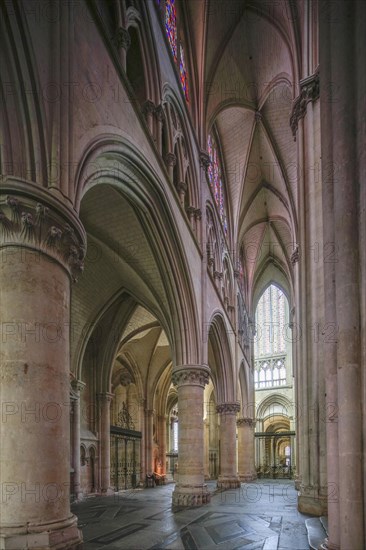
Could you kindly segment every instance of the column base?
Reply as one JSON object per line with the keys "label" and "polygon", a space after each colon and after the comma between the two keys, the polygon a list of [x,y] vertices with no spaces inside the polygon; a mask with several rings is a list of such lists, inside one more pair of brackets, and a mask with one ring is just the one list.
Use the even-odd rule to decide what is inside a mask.
{"label": "column base", "polygon": [[233,489],[234,488],[239,488],[241,484],[239,477],[235,476],[219,476],[217,483],[217,488],[221,490]]}
{"label": "column base", "polygon": [[255,473],[248,473],[246,474],[238,474],[239,480],[242,482],[249,482],[253,481],[257,479],[257,474]]}
{"label": "column base", "polygon": [[55,523],[40,525],[29,525],[23,530],[22,528],[8,527],[1,529],[0,540],[0,550],[19,550],[23,549],[46,550],[81,550],[83,546],[83,540],[81,531],[77,528],[77,519],[74,515],[71,519],[61,523]]}
{"label": "column base", "polygon": [[209,503],[211,499],[211,495],[206,484],[196,486],[190,485],[181,485],[177,483],[173,492],[172,497],[172,507],[193,506],[201,506]]}
{"label": "column base", "polygon": [[325,513],[325,508],[322,501],[318,498],[303,495],[299,495],[297,502],[297,510],[303,514],[308,514],[311,516],[323,516]]}

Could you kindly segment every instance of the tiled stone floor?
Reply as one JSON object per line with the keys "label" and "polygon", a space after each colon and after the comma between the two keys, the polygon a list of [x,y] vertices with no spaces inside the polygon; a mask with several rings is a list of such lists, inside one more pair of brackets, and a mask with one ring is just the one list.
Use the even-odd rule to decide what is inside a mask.
{"label": "tiled stone floor", "polygon": [[[173,512],[171,508],[171,496],[174,484],[153,488],[120,493],[109,497],[94,497],[72,506],[73,512],[79,517],[79,525],[84,533],[84,550],[189,550],[255,550],[309,550],[304,519],[308,517],[299,513],[296,508],[296,493],[292,482],[284,480],[257,480],[256,482],[243,484],[240,489],[215,494],[212,498],[211,503],[203,507],[184,509]],[[210,490],[214,491],[216,483],[209,483]]]}

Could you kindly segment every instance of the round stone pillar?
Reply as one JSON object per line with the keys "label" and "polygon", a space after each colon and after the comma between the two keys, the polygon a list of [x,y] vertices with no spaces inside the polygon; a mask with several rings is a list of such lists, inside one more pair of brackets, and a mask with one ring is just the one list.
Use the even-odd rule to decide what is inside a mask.
{"label": "round stone pillar", "polygon": [[107,494],[112,492],[110,481],[110,427],[111,423],[110,419],[111,407],[111,402],[113,398],[113,394],[107,392],[99,394],[100,416],[100,451],[101,473],[100,488],[102,494]]}
{"label": "round stone pillar", "polygon": [[74,472],[73,483],[74,500],[81,500],[82,496],[81,483],[80,447],[80,426],[81,422],[80,407],[80,392],[85,388],[85,383],[80,381],[74,380],[72,383],[72,397],[71,399],[73,412],[72,419],[72,463]]}
{"label": "round stone pillar", "polygon": [[178,441],[178,478],[173,495],[173,506],[190,506],[206,504],[210,499],[210,494],[204,480],[204,438],[203,407],[204,387],[209,381],[209,367],[202,365],[188,365],[173,368],[172,382],[178,389],[178,402],[179,418]]}
{"label": "round stone pillar", "polygon": [[152,475],[154,471],[153,456],[153,436],[154,414],[154,409],[145,409],[145,418],[146,438],[145,442],[146,448],[146,471],[147,475]]}
{"label": "round stone pillar", "polygon": [[77,519],[70,511],[70,301],[70,283],[83,268],[85,234],[80,222],[61,202],[37,185],[12,180],[11,187],[5,181],[0,198],[0,283],[1,291],[0,306],[1,326],[0,369],[2,400],[2,417],[0,425],[1,454],[0,481],[2,489],[0,523],[0,546],[3,550],[19,548],[52,549],[77,548],[83,539],[77,527]]}
{"label": "round stone pillar", "polygon": [[159,473],[162,475],[166,475],[166,440],[167,434],[166,430],[167,422],[167,415],[158,415],[159,429],[159,459],[161,463],[161,471],[157,473]]}
{"label": "round stone pillar", "polygon": [[240,418],[237,420],[238,434],[238,474],[240,481],[247,482],[256,479],[256,475],[254,463],[254,429],[255,421],[250,418]]}
{"label": "round stone pillar", "polygon": [[222,490],[240,487],[240,480],[237,475],[236,446],[236,416],[240,409],[239,403],[224,403],[219,405],[218,405],[216,409],[220,416],[220,474],[218,478],[217,487]]}

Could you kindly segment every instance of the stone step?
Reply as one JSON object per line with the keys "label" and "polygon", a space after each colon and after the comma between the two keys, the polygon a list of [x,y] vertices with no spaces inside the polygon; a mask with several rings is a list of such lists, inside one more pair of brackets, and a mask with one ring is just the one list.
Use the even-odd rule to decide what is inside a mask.
{"label": "stone step", "polygon": [[324,541],[327,536],[327,532],[324,528],[320,518],[316,517],[314,518],[310,518],[305,521],[307,532],[309,545],[310,549],[314,550],[318,550],[320,546]]}

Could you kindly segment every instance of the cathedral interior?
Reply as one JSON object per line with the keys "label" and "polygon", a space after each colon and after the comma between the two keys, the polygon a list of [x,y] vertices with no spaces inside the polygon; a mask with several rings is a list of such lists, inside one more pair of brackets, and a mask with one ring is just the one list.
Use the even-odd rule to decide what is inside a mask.
{"label": "cathedral interior", "polygon": [[[283,483],[295,493],[295,510],[309,518],[327,518],[321,549],[362,550],[366,545],[366,189],[366,1],[355,0],[0,0],[0,297],[1,479],[0,550],[105,548],[102,538],[89,547],[83,540],[83,507],[127,494],[147,495],[163,513],[210,514],[214,498],[260,484]],[[206,530],[221,548],[233,548],[209,525]],[[213,548],[193,544],[182,537],[182,548]],[[258,541],[249,548],[283,548]],[[127,541],[108,548],[139,549]],[[275,504],[272,517],[281,516],[283,505]]]}

